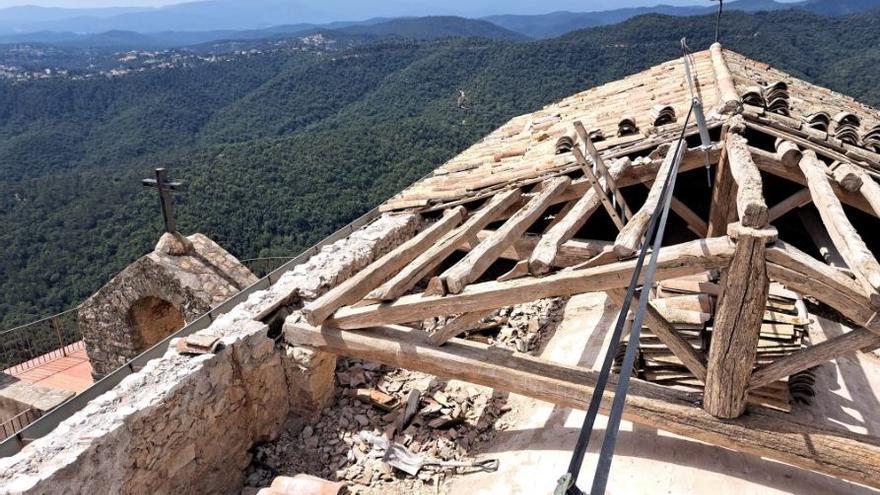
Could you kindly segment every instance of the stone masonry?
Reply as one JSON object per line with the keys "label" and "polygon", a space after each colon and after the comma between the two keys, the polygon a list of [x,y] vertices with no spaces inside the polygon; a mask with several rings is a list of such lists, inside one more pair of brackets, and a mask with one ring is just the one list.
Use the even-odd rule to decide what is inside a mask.
{"label": "stone masonry", "polygon": [[[92,493],[134,494],[166,494],[237,493],[243,481],[252,445],[276,438],[288,413],[300,402],[297,397],[309,389],[321,396],[330,396],[319,387],[324,379],[310,365],[314,360],[286,363],[288,354],[309,354],[306,349],[287,349],[270,337],[270,325],[255,319],[280,303],[295,307],[344,280],[383,253],[412,236],[417,228],[416,215],[385,215],[285,274],[267,290],[255,292],[243,303],[218,318],[200,334],[218,337],[221,344],[214,353],[191,356],[178,354],[173,343],[163,357],[149,362],[143,370],[126,378],[118,386],[94,400],[46,436],[34,441],[13,457],[0,459],[0,493],[57,494]],[[312,376],[312,387],[290,382]],[[329,384],[332,392],[332,369]]]}
{"label": "stone masonry", "polygon": [[174,331],[197,318],[257,280],[255,276],[235,258],[206,236],[199,233],[186,238],[165,233],[154,251],[132,263],[86,301],[81,308],[78,316],[95,379],[99,378],[119,367]]}

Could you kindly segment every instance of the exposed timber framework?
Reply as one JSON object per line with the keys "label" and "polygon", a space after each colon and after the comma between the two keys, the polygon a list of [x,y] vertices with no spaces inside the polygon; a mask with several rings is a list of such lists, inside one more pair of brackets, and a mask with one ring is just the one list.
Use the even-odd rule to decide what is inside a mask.
{"label": "exposed timber framework", "polygon": [[[659,254],[654,287],[639,288],[651,294],[640,344],[646,366],[632,382],[624,414],[628,420],[880,489],[880,438],[795,421],[788,416],[790,378],[844,355],[880,345],[880,267],[865,229],[880,227],[880,154],[866,141],[841,140],[816,114],[854,113],[866,130],[878,126],[878,113],[845,97],[816,87],[717,46],[693,56],[696,84],[707,110],[713,146],[699,146],[696,126],[683,129],[678,120],[691,103],[681,61],[672,61],[630,78],[582,93],[512,121],[382,206],[382,211],[416,211],[427,224],[420,233],[288,318],[284,326],[284,339],[293,344],[468,381],[574,408],[585,408],[597,377],[593,371],[501,351],[465,338],[486,317],[501,308],[545,298],[603,291],[619,306],[636,263],[634,259],[675,158],[672,145],[683,130],[689,144],[682,149],[678,186],[671,208],[681,225],[678,238],[665,243]],[[806,296],[838,312],[855,329],[814,346],[804,339],[809,320],[803,300]],[[688,190],[687,174],[711,166],[712,188],[701,195]],[[808,209],[820,221],[809,226],[817,235],[793,235],[791,225]],[[429,335],[421,324],[428,318],[446,319]]]}

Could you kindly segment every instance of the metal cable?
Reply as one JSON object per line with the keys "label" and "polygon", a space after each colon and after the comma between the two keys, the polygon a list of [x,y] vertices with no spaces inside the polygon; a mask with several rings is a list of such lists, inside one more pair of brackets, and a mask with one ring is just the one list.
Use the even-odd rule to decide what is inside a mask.
{"label": "metal cable", "polygon": [[[643,244],[619,315],[600,372],[566,475],[561,479],[557,490],[557,494],[583,495],[576,484],[609,378],[617,345],[620,340],[650,245],[652,254],[644,282],[644,288],[652,285],[656,266],[678,170],[686,148],[686,129],[695,109],[692,103],[675,149],[673,165],[661,191],[662,205],[659,213],[655,212],[650,219],[646,238]],[[611,411],[605,437],[594,477],[592,495],[604,493],[626,396],[635,356],[641,326],[649,297],[648,291],[643,290],[639,296],[639,302]]]}

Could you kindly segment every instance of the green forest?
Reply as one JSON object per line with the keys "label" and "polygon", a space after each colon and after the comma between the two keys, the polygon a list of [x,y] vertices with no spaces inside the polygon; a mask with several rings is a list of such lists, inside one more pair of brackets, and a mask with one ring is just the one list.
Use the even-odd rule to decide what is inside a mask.
{"label": "green forest", "polygon": [[[74,306],[134,259],[151,250],[162,230],[155,193],[141,189],[140,180],[162,165],[187,184],[187,190],[175,196],[179,230],[185,233],[203,232],[241,258],[295,255],[436,167],[515,115],[530,111],[575,92],[631,74],[680,55],[679,39],[687,35],[693,50],[706,49],[714,39],[715,16],[680,18],[648,15],[616,25],[575,32],[552,40],[529,41],[452,38],[416,41],[397,37],[352,46],[342,51],[268,53],[221,64],[208,64],[92,80],[53,79],[23,83],[0,83],[0,257],[0,329]],[[792,10],[767,13],[725,15],[722,39],[724,46],[875,106],[880,106],[880,12],[832,19]],[[468,93],[469,107],[461,110],[455,101],[460,89]]]}

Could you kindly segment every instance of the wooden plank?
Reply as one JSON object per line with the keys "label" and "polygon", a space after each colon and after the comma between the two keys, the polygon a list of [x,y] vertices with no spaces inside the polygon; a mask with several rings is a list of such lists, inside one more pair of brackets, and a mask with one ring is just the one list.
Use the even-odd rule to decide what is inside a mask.
{"label": "wooden plank", "polygon": [[[578,200],[567,215],[546,233],[542,237],[529,259],[529,267],[532,274],[539,275],[549,272],[560,247],[563,243],[575,235],[600,205],[600,195],[592,187]],[[631,166],[631,161],[627,159],[620,159],[613,162],[609,170],[609,174],[613,180],[619,179]]]}
{"label": "wooden plank", "polygon": [[[429,317],[456,314],[503,307],[546,298],[568,296],[581,293],[601,291],[627,286],[637,260],[628,260],[608,265],[580,270],[563,271],[540,278],[529,278],[503,282],[486,282],[470,286],[461,293],[454,295],[424,297],[420,294],[406,295],[393,302],[359,307],[345,307],[336,312],[332,323],[342,328],[365,328],[371,326],[419,321]],[[733,243],[726,237],[701,240],[665,247],[660,251],[655,280],[676,278],[726,266],[733,253]]]}
{"label": "wooden plank", "polygon": [[430,335],[429,340],[433,345],[442,345],[451,339],[471,329],[478,324],[484,318],[492,314],[496,311],[494,310],[486,310],[463,314],[456,317],[441,328],[438,329]]}
{"label": "wooden plank", "polygon": [[772,207],[768,213],[768,222],[772,223],[784,215],[793,210],[804,206],[812,201],[811,195],[809,189],[805,188],[793,194]]}
{"label": "wooden plank", "polygon": [[498,258],[509,245],[521,237],[526,231],[552,203],[553,197],[566,188],[572,180],[566,176],[549,179],[545,182],[541,193],[532,198],[525,207],[511,217],[489,238],[485,240],[468,253],[464,258],[444,272],[440,277],[448,293],[457,294],[464,290],[466,285],[478,279]]}
{"label": "wooden plank", "polygon": [[839,200],[835,195],[824,172],[824,167],[814,152],[808,150],[804,152],[803,156],[798,165],[806,178],[813,199],[832,241],[873,302],[880,302],[880,296],[877,292],[880,288],[880,265],[867,247],[859,234],[847,218]]}
{"label": "wooden plank", "polygon": [[463,243],[476,235],[490,223],[500,214],[520,199],[521,193],[517,188],[500,194],[491,200],[486,205],[476,212],[458,229],[428,249],[386,282],[367,296],[369,299],[382,300],[393,300],[406,293],[422,279],[428,275]]}
{"label": "wooden plank", "polygon": [[[719,421],[698,407],[700,395],[632,379],[627,396],[623,419],[711,444],[782,462],[805,469],[880,488],[880,440],[872,436],[856,434],[843,429],[796,421],[786,414],[755,407],[748,415],[733,420]],[[588,369],[558,364],[455,338],[443,347],[432,346],[423,332],[394,327],[375,328],[368,332],[348,331],[325,327],[319,328],[298,325],[290,318],[284,327],[285,339],[290,344],[307,346],[323,351],[432,374],[445,379],[458,379],[572,408],[586,409],[599,373]],[[601,403],[600,412],[608,414],[617,377],[612,375],[608,389]]]}
{"label": "wooden plank", "polygon": [[759,171],[751,156],[747,140],[741,135],[731,129],[727,136],[726,142],[727,156],[731,174],[737,185],[736,205],[741,224],[746,227],[762,228],[768,224],[768,209],[763,194],[763,185]]}
{"label": "wooden plank", "polygon": [[[653,304],[649,303],[645,315],[645,323],[651,330],[687,368],[694,376],[702,382],[706,380],[706,367],[704,358],[696,351],[660,313]],[[609,298],[621,309],[626,293],[626,289],[614,289],[606,292]]]}
{"label": "wooden plank", "polygon": [[791,354],[757,370],[753,374],[748,384],[749,389],[755,389],[842,356],[870,346],[880,345],[880,336],[864,328],[860,328]]}
{"label": "wooden plank", "polygon": [[775,230],[760,231],[745,228],[737,235],[735,252],[729,267],[722,277],[723,291],[718,303],[707,365],[707,375],[704,396],[704,409],[714,416],[721,418],[736,418],[744,413],[747,401],[747,385],[755,363],[762,319],[770,284],[765,258],[766,244],[777,235]]}
{"label": "wooden plank", "polygon": [[[647,198],[639,210],[633,216],[620,232],[615,241],[614,252],[620,258],[629,257],[636,253],[640,245],[651,218],[659,204],[664,184],[669,176],[675,163],[687,150],[687,144],[683,140],[672,144],[658,172]],[[678,147],[678,153],[675,152]]]}
{"label": "wooden plank", "polygon": [[314,325],[322,322],[340,307],[357,302],[372,290],[422,253],[463,221],[467,214],[466,209],[460,206],[444,212],[442,218],[415,236],[372,263],[303,308],[303,313],[309,323]]}

